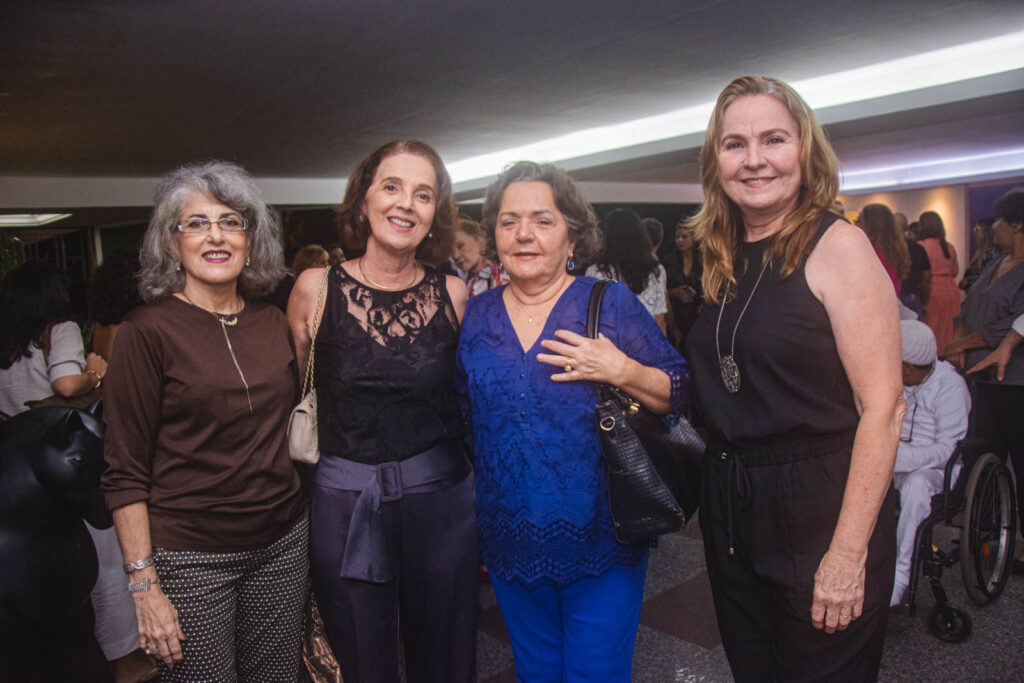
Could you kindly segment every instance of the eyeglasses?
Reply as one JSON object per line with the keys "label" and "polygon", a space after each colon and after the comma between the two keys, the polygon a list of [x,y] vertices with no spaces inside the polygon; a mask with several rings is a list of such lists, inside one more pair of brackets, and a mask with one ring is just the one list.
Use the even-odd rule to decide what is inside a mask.
{"label": "eyeglasses", "polygon": [[181,222],[177,225],[177,229],[181,232],[188,233],[204,233],[210,230],[213,224],[217,224],[222,232],[240,232],[247,229],[247,224],[243,217],[236,215],[227,215],[218,220],[211,220],[204,217],[190,217]]}

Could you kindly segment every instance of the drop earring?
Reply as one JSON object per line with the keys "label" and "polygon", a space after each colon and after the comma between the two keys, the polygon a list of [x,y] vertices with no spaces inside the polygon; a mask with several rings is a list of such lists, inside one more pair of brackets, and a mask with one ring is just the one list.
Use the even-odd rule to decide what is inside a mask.
{"label": "drop earring", "polygon": [[176,268],[176,272],[180,272],[182,270],[182,266],[181,263],[179,263]]}
{"label": "drop earring", "polygon": [[575,265],[572,252],[570,252],[567,264],[567,270],[570,271],[574,270],[575,266]]}
{"label": "drop earring", "polygon": [[251,264],[251,260],[249,256],[247,256],[246,263],[245,262],[246,267],[249,267]]}

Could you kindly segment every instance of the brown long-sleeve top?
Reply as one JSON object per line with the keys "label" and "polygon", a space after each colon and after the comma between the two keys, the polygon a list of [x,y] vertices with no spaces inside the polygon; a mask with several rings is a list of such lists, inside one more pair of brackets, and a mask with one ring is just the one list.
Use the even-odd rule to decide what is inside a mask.
{"label": "brown long-sleeve top", "polygon": [[[265,546],[280,537],[301,518],[305,507],[298,476],[287,454],[286,425],[298,393],[295,354],[285,317],[271,305],[249,301],[233,327],[223,327],[215,315],[172,297],[134,310],[120,326],[105,382],[104,417],[107,423],[105,454],[108,466],[101,483],[110,510],[140,501],[147,502],[153,546],[179,550],[230,552]],[[237,362],[232,358],[225,331]]]}

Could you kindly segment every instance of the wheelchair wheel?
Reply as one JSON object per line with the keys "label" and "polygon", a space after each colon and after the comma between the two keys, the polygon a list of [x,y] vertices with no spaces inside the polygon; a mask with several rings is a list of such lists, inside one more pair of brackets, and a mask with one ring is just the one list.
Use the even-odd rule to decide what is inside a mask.
{"label": "wheelchair wheel", "polygon": [[971,469],[965,493],[965,503],[960,545],[960,563],[966,592],[975,603],[983,605],[997,598],[1002,591],[1010,574],[1016,523],[1013,486],[1008,470],[998,457],[991,453],[986,453],[979,458]]}
{"label": "wheelchair wheel", "polygon": [[928,618],[929,629],[935,637],[945,642],[956,643],[965,641],[970,635],[972,631],[972,622],[969,616],[965,613],[948,605],[934,607]]}

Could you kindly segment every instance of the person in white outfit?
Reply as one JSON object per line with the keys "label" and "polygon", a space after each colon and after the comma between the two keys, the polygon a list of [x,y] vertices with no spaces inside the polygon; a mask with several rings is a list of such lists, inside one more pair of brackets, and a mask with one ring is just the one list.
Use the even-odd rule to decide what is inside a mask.
{"label": "person in white outfit", "polygon": [[957,444],[967,433],[970,398],[967,384],[950,363],[937,359],[935,335],[926,324],[916,320],[902,320],[901,324],[902,340],[902,367],[906,412],[903,422],[894,471],[894,483],[900,494],[900,510],[897,531],[898,551],[895,580],[891,604],[899,604],[909,583],[912,557],[917,527],[930,512],[932,496],[942,490],[944,469]]}

